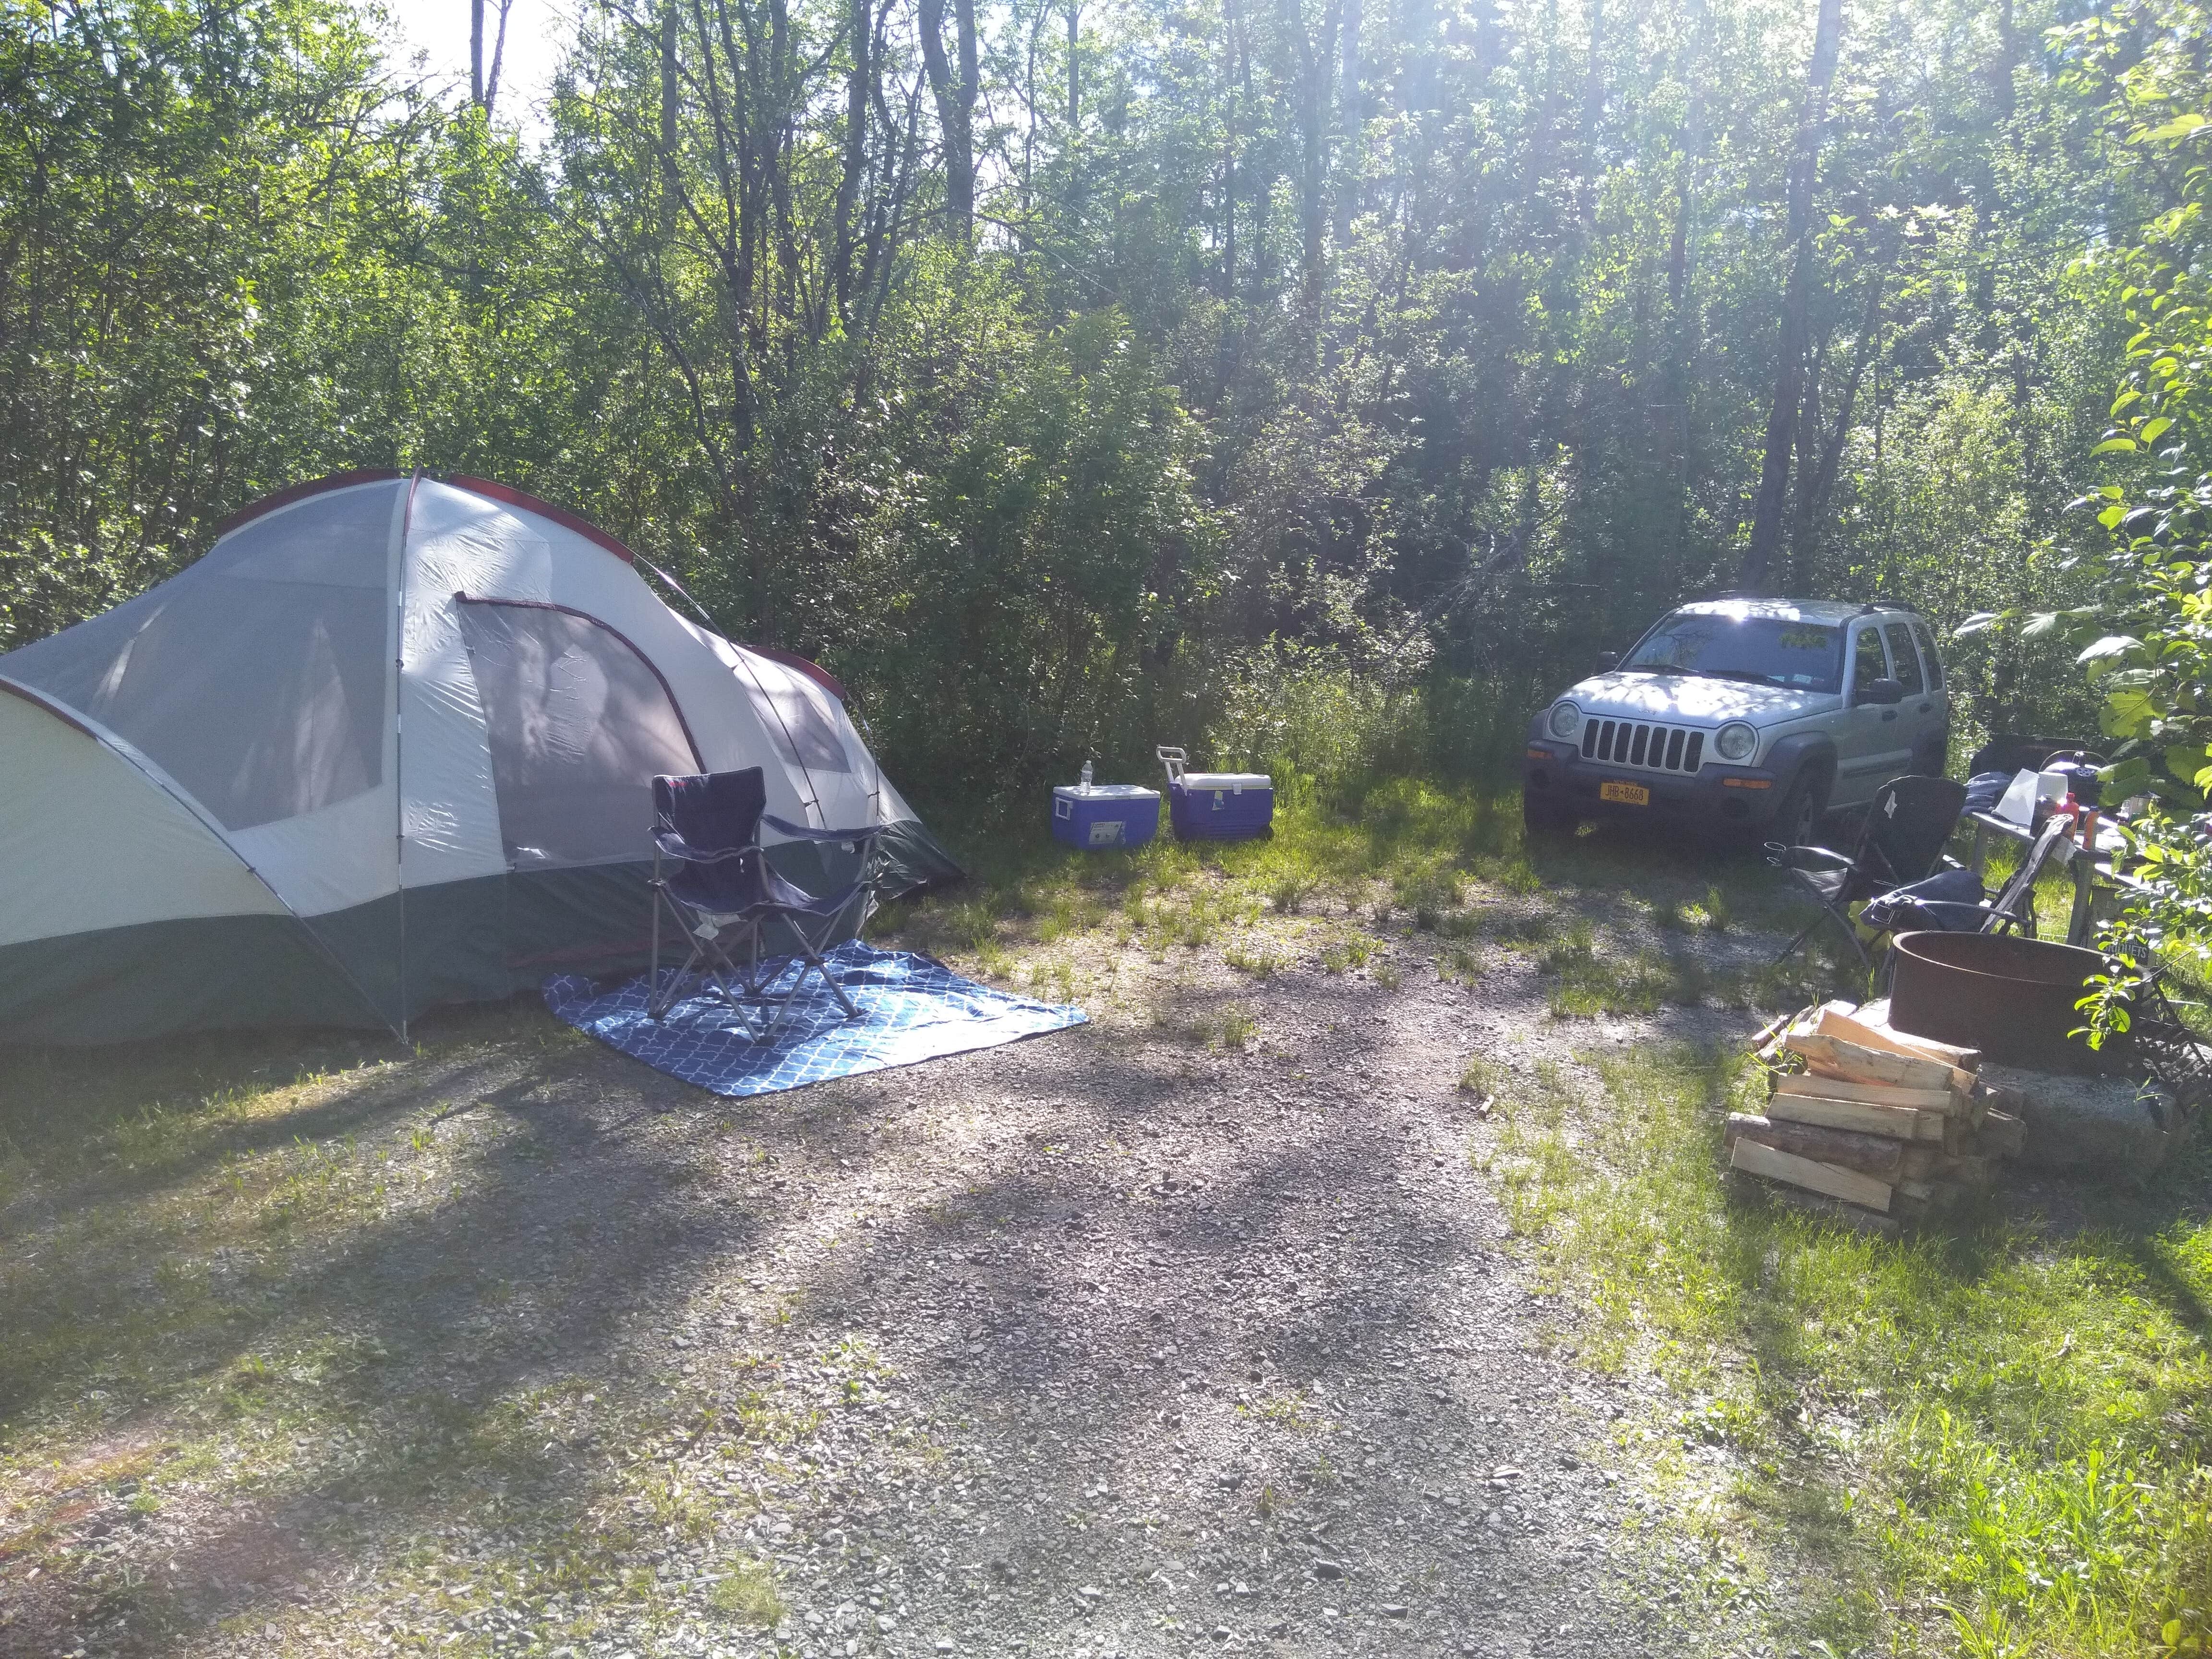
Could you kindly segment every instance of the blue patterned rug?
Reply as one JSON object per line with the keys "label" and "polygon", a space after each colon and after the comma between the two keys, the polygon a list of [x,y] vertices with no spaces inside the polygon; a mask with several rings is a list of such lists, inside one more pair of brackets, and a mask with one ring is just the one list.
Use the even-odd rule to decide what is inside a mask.
{"label": "blue patterned rug", "polygon": [[[969,981],[926,956],[877,951],[854,940],[825,954],[824,959],[861,1014],[848,1021],[830,991],[813,978],[775,1040],[763,1046],[749,1039],[729,1006],[714,995],[694,994],[674,1006],[660,1023],[647,1019],[647,986],[642,975],[605,993],[589,978],[568,974],[547,979],[542,988],[549,1009],[562,1021],[665,1073],[725,1097],[749,1097],[1000,1044],[1085,1022],[1080,1008],[1030,1001]],[[788,989],[788,969],[778,982]]]}

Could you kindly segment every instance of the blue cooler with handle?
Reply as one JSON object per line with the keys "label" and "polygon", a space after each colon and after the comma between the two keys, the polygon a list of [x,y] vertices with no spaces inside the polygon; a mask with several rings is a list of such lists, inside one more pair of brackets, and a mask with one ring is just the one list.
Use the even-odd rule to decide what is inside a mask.
{"label": "blue cooler with handle", "polygon": [[1267,833],[1271,830],[1273,799],[1271,777],[1267,775],[1232,773],[1199,773],[1188,770],[1186,752],[1178,748],[1159,747],[1156,751],[1167,770],[1170,818],[1178,839],[1249,840]]}
{"label": "blue cooler with handle", "polygon": [[1133,785],[1077,785],[1054,787],[1052,832],[1055,839],[1073,847],[1097,850],[1139,847],[1152,839],[1158,823],[1160,793]]}

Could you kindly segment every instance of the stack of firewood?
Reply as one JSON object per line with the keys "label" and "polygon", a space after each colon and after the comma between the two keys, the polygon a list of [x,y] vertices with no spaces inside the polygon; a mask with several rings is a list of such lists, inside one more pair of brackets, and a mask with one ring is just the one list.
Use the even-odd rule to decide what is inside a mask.
{"label": "stack of firewood", "polygon": [[2023,1150],[2025,1126],[1978,1077],[1979,1053],[1896,1031],[1883,1019],[1861,1017],[1849,1003],[1831,1003],[1808,1010],[1771,1033],[1759,1051],[1770,1065],[1771,1091],[1765,1115],[1732,1114],[1725,1128],[1732,1168],[1878,1216],[1919,1221],[1992,1184],[1995,1164]]}

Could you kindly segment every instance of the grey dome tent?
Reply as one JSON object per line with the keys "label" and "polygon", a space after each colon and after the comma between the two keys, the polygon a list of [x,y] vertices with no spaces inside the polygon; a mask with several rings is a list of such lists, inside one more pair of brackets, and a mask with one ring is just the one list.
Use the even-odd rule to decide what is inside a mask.
{"label": "grey dome tent", "polygon": [[[827,673],[798,658],[738,646],[677,614],[647,584],[618,541],[557,508],[485,480],[378,472],[329,477],[273,495],[228,521],[208,555],[168,581],[77,626],[0,656],[0,1041],[95,1043],[192,1030],[296,1023],[392,1027],[438,1003],[507,996],[561,969],[605,974],[642,965],[653,775],[763,767],[770,813],[819,829],[888,825],[878,844],[892,893],[958,873],[874,762]],[[769,856],[802,887],[848,877],[812,847],[790,843]]]}

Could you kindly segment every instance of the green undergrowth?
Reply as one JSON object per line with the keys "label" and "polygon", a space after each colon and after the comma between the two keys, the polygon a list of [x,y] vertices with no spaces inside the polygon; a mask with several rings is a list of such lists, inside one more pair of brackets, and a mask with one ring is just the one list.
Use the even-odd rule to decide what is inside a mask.
{"label": "green undergrowth", "polygon": [[1656,1374],[1674,1402],[1665,1435],[1680,1448],[1726,1448],[1733,1477],[1717,1534],[1781,1540],[1820,1569],[1774,1609],[1814,1651],[1972,1656],[2195,1653],[2212,1633],[2212,1158],[2203,1152],[2143,1191],[2069,1193],[2087,1213],[2047,1221],[2015,1196],[1963,1221],[1955,1235],[1883,1239],[1808,1215],[1723,1176],[1723,1113],[1757,1102],[1756,1069],[1735,1054],[1678,1049],[1592,1054],[1583,1082],[1558,1066],[1516,1078],[1485,1067],[1467,1086],[1500,1096],[1499,1117],[1478,1146],[1548,1291],[1560,1297],[1559,1338],[1601,1372]]}

